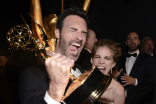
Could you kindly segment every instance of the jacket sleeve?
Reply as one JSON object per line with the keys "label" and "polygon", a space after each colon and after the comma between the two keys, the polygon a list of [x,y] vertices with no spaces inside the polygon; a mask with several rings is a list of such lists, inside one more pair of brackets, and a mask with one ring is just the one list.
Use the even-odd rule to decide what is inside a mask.
{"label": "jacket sleeve", "polygon": [[48,104],[44,101],[44,97],[46,92],[43,86],[40,82],[40,81],[36,76],[31,70],[31,69],[33,70],[37,67],[33,67],[28,69],[27,69],[22,72],[19,79],[19,95],[21,103],[22,104]]}

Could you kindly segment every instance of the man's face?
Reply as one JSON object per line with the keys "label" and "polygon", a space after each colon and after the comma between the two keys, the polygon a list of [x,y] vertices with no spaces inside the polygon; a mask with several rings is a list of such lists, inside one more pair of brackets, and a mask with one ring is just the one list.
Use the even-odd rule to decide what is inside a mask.
{"label": "man's face", "polygon": [[56,35],[56,38],[58,38],[59,44],[59,51],[62,55],[66,55],[65,56],[70,58],[76,61],[79,56],[79,55],[86,40],[86,37],[88,33],[87,32],[87,25],[84,19],[78,16],[74,15],[69,15],[71,16],[67,16],[64,20],[63,28],[62,29],[61,34],[58,29],[55,31],[59,31],[55,33],[57,34],[58,32],[59,36],[57,37]]}
{"label": "man's face", "polygon": [[140,44],[140,41],[138,36],[137,33],[133,32],[132,31],[129,35],[128,33],[126,44],[128,46],[128,50],[129,52],[133,52],[137,51]]}
{"label": "man's face", "polygon": [[151,39],[147,39],[146,41],[145,39],[142,50],[143,52],[151,55],[152,53],[153,55],[154,45],[154,44],[152,40]]}
{"label": "man's face", "polygon": [[122,48],[120,47],[117,48],[119,55],[120,56],[122,56]]}
{"label": "man's face", "polygon": [[93,47],[95,42],[97,42],[96,33],[95,35],[94,31],[90,30],[88,32],[89,36],[87,42],[91,48],[92,50]]}

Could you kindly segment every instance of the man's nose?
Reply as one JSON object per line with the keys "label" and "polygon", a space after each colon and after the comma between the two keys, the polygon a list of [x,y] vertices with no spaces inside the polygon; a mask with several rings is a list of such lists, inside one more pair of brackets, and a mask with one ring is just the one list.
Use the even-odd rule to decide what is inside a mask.
{"label": "man's nose", "polygon": [[132,43],[134,39],[132,37],[131,41]]}
{"label": "man's nose", "polygon": [[82,36],[83,34],[81,32],[77,32],[76,37],[77,39],[82,40],[83,39]]}
{"label": "man's nose", "polygon": [[152,45],[148,45],[150,46],[148,47],[153,49],[153,46]]}

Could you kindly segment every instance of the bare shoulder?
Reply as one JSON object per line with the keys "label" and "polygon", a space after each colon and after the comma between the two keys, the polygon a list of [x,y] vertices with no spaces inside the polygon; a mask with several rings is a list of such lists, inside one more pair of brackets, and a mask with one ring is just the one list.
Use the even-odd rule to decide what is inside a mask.
{"label": "bare shoulder", "polygon": [[106,91],[105,91],[99,99],[100,100],[104,102],[114,102],[114,104],[124,104],[125,102],[125,94],[123,86],[118,82],[116,80],[112,79],[112,80]]}
{"label": "bare shoulder", "polygon": [[113,78],[111,84],[113,85],[111,85],[113,90],[113,94],[119,96],[123,96],[124,98],[125,94],[124,87],[117,81],[114,79]]}

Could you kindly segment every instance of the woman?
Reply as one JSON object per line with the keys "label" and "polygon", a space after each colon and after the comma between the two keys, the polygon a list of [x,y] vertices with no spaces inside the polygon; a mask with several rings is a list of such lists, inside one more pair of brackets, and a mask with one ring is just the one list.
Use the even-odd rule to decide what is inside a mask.
{"label": "woman", "polygon": [[[118,59],[118,56],[117,45],[114,41],[107,39],[102,39],[95,43],[93,48],[92,49],[92,56],[91,60],[92,66],[97,66],[97,67],[102,73],[106,75],[110,75],[112,71],[111,71],[114,66],[115,66]],[[125,100],[125,94],[124,89],[121,84],[119,84],[116,80],[112,79],[111,83],[107,89],[104,93],[99,99],[99,101],[103,102],[105,104],[124,104]]]}

